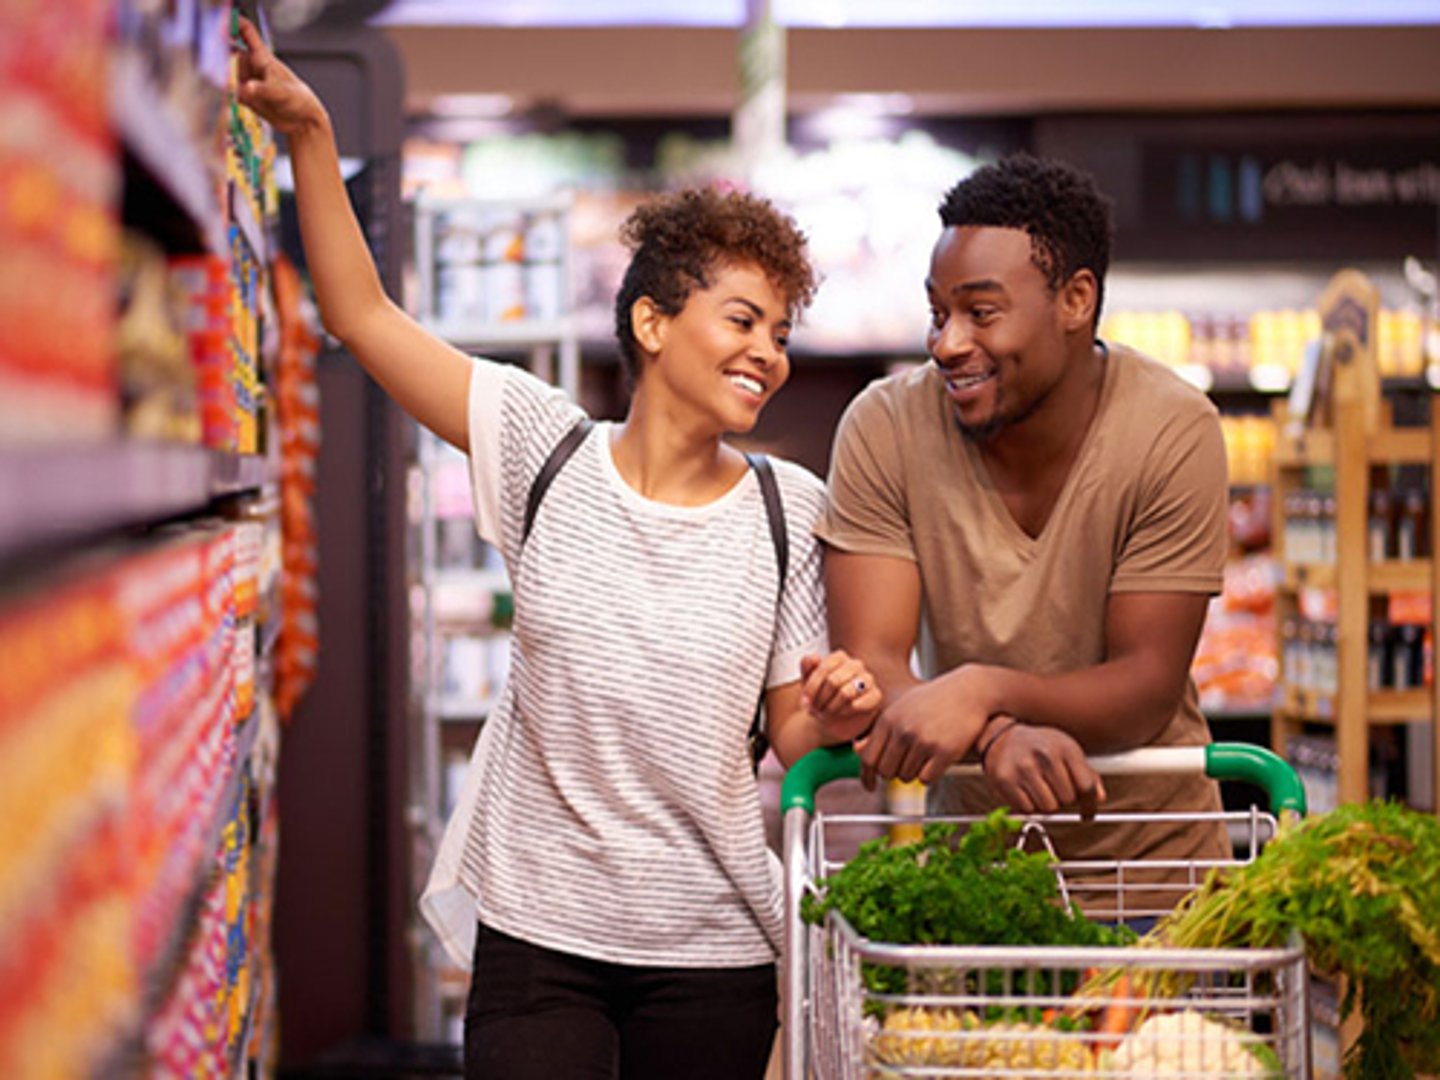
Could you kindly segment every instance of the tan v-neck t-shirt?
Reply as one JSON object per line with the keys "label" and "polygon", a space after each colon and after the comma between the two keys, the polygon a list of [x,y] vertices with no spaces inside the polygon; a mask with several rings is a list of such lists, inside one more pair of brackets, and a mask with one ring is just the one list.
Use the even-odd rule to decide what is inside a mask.
{"label": "tan v-neck t-shirt", "polygon": [[[1120,592],[1219,592],[1226,552],[1227,477],[1224,447],[1216,409],[1208,399],[1168,369],[1122,345],[1110,350],[1098,409],[1042,533],[1032,538],[1016,522],[996,490],[976,447],[959,433],[938,369],[931,363],[872,383],[850,404],[838,429],[829,479],[830,506],[815,531],[836,550],[912,559],[920,569],[927,673],[936,674],[973,661],[1038,673],[1061,673],[1095,665],[1105,660],[1105,614],[1109,595]],[[1173,821],[1113,830],[1087,829],[1058,837],[1063,858],[1200,860],[1229,857],[1222,828]],[[1219,810],[1218,788],[1207,779],[1112,778],[1105,809],[1152,813]],[[1210,740],[1192,680],[1179,711],[1151,745],[1202,745]],[[985,783],[948,780],[930,801],[938,810],[982,811],[993,805]]]}

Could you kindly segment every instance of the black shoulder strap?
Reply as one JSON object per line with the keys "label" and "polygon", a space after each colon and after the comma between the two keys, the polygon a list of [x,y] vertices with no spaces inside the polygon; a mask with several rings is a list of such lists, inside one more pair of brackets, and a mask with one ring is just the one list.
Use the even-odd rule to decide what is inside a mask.
{"label": "black shoulder strap", "polygon": [[553,448],[533,482],[528,494],[522,533],[522,547],[530,534],[543,497],[556,476],[585,439],[594,424],[589,417],[581,417]]}
{"label": "black shoulder strap", "polygon": [[774,548],[778,575],[779,591],[782,595],[788,570],[788,537],[783,512],[783,505],[773,469],[766,455],[759,453],[745,453],[746,460],[755,473],[761,489]]}
{"label": "black shoulder strap", "polygon": [[[775,553],[778,585],[777,606],[783,594],[788,568],[788,537],[779,488],[770,462],[764,454],[747,452],[745,456],[760,485]],[[770,746],[763,721],[765,695],[762,689],[748,736],[749,747],[753,769],[757,771]]]}

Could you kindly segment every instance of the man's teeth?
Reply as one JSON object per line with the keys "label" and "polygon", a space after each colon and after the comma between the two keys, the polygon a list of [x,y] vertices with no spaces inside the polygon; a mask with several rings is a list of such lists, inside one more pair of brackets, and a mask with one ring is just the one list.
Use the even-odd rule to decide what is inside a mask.
{"label": "man's teeth", "polygon": [[947,380],[951,386],[958,389],[967,389],[979,385],[990,378],[990,373],[986,372],[967,376],[952,376]]}
{"label": "man's teeth", "polygon": [[763,383],[756,379],[746,375],[740,374],[731,374],[729,377],[732,382],[744,389],[755,394],[763,394],[765,388]]}

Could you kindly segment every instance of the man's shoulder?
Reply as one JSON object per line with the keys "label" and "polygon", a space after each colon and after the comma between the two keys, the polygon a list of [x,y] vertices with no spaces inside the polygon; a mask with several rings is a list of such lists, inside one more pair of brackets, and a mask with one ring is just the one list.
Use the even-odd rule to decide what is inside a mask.
{"label": "man's shoulder", "polygon": [[1125,414],[1144,416],[1148,425],[1153,426],[1155,419],[1218,417],[1218,409],[1207,394],[1183,378],[1175,369],[1124,344],[1107,344],[1116,365],[1116,402],[1121,404]]}
{"label": "man's shoulder", "polygon": [[913,364],[892,372],[869,383],[852,400],[846,410],[844,420],[847,426],[867,427],[884,424],[905,431],[923,422],[931,414],[941,410],[943,399],[934,366],[930,364]]}

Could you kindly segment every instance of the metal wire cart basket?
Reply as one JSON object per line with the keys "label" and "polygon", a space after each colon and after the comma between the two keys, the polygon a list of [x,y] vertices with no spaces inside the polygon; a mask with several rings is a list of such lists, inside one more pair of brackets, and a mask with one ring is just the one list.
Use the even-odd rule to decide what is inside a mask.
{"label": "metal wire cart basket", "polygon": [[[1150,946],[970,946],[912,945],[866,940],[834,909],[817,925],[806,925],[800,904],[844,863],[834,855],[836,834],[857,824],[973,823],[973,819],[815,814],[814,794],[831,779],[858,775],[859,761],[848,748],[816,751],[790,769],[783,786],[786,923],[784,1052],[786,1080],[923,1077],[1155,1077],[1178,1078],[1262,1077],[1309,1078],[1310,1066],[1307,963],[1299,939],[1280,949],[1175,949]],[[1292,769],[1271,752],[1253,746],[1216,744],[1208,747],[1151,749],[1091,759],[1101,775],[1200,772],[1213,778],[1245,780],[1266,790],[1272,810],[1188,815],[1098,815],[1083,827],[1101,829],[1142,820],[1225,822],[1237,849],[1234,864],[1251,860],[1277,829],[1275,813],[1304,814],[1304,793]],[[1054,867],[1062,900],[1076,902],[1093,921],[1145,925],[1168,911],[1179,893],[1200,885],[1216,862],[1060,862]],[[1047,848],[1049,826],[1080,822],[1077,814],[1027,816],[1018,843]]]}

